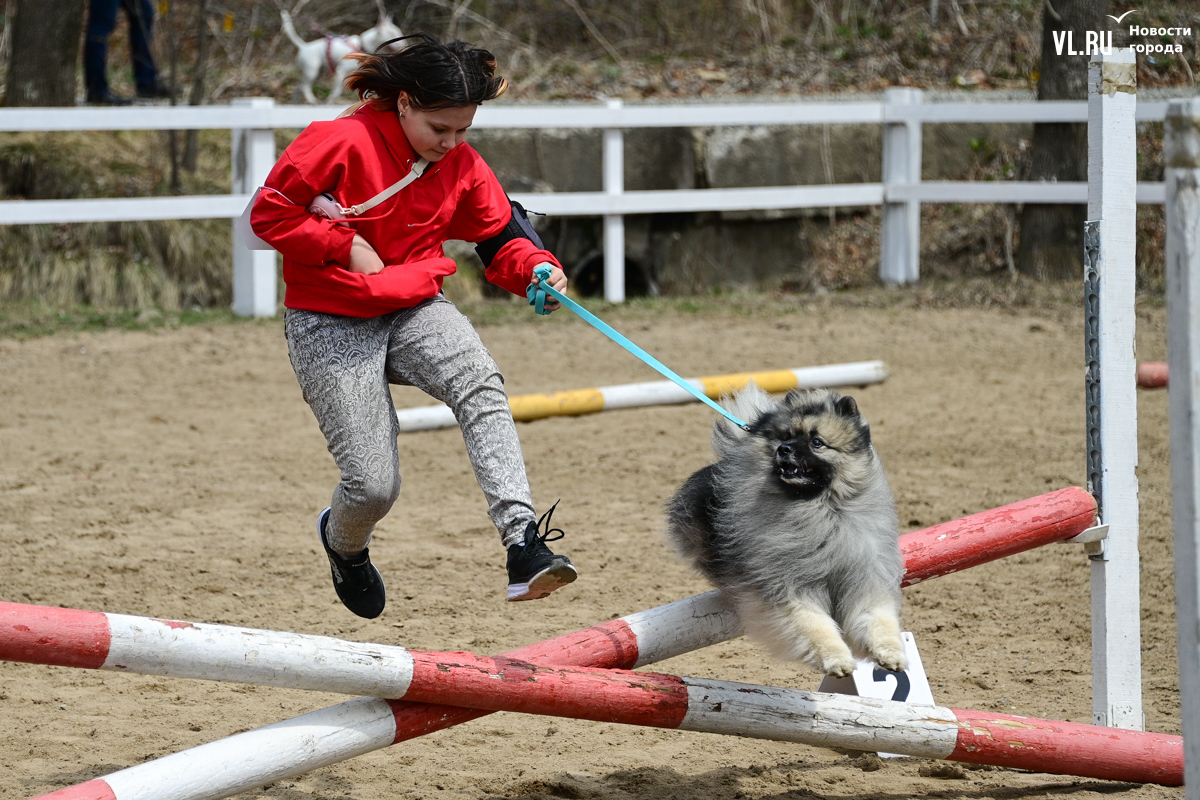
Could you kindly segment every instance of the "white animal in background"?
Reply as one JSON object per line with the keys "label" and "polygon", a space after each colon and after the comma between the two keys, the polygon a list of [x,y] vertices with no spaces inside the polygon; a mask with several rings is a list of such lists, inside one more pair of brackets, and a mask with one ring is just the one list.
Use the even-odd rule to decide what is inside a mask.
{"label": "white animal in background", "polygon": [[312,104],[318,101],[313,92],[313,85],[322,75],[331,74],[335,80],[327,102],[335,102],[343,91],[346,77],[358,64],[353,60],[344,58],[350,54],[363,51],[360,36],[345,36],[327,35],[320,39],[309,42],[302,40],[295,30],[290,14],[281,9],[282,29],[298,50],[296,62],[302,76],[300,90],[306,102]]}
{"label": "white animal in background", "polygon": [[[383,13],[382,9],[376,25],[357,36],[326,35],[309,43],[300,38],[295,29],[290,14],[286,11],[280,10],[283,31],[297,48],[297,64],[302,76],[300,90],[307,103],[316,103],[317,99],[313,92],[314,83],[324,75],[333,75],[334,83],[327,102],[334,102],[342,94],[346,77],[358,64],[352,59],[345,59],[347,55],[357,52],[373,53],[384,43],[404,36],[401,30],[392,20],[390,14]],[[400,43],[393,43],[386,48],[392,53],[400,49]]]}

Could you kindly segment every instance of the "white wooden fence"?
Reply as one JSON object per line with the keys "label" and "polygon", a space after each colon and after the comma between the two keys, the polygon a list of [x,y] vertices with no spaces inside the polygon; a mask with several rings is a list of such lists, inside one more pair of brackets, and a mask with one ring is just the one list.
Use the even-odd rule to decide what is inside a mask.
{"label": "white wooden fence", "polygon": [[[1086,203],[1087,182],[937,182],[921,180],[921,132],[923,123],[1087,122],[1088,102],[923,102],[922,91],[903,88],[886,91],[883,101],[788,102],[716,105],[624,105],[617,99],[604,104],[484,105],[476,117],[475,128],[587,128],[603,130],[603,190],[533,195],[513,194],[514,199],[557,215],[603,216],[605,229],[605,298],[616,303],[625,299],[623,216],[654,213],[815,208],[880,205],[883,211],[880,277],[889,284],[913,283],[919,276],[919,211],[921,203]],[[878,124],[884,126],[882,182],[872,183],[625,192],[623,188],[623,130],[632,128],[804,125],[813,124]],[[275,160],[274,130],[302,128],[312,121],[334,118],[337,107],[277,106],[269,99],[240,99],[227,106],[172,107],[0,109],[0,131],[231,129],[233,138],[232,187],[229,195],[61,200],[0,201],[0,224],[22,224],[238,217],[250,192],[263,182]],[[234,241],[234,312],[242,315],[269,316],[276,314],[275,257],[271,251],[249,251]],[[1163,203],[1164,193],[1161,182],[1138,185],[1138,203]],[[1138,103],[1137,120],[1164,120],[1167,102]]]}

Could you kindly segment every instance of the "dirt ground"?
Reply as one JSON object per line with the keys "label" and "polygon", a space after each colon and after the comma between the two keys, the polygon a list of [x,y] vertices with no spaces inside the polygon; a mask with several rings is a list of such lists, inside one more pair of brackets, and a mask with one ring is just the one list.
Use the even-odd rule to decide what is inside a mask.
{"label": "dirt ground", "polygon": [[[495,653],[704,591],[704,582],[669,555],[662,532],[664,502],[689,473],[708,462],[711,410],[696,404],[530,422],[518,426],[539,509],[562,498],[554,521],[568,532],[560,547],[582,568],[579,582],[538,603],[505,604],[503,558],[456,429],[403,435],[400,441],[404,489],[371,548],[389,589],[389,607],[377,621],[355,618],[337,603],[313,530],[315,515],[327,502],[338,475],[291,372],[279,320],[136,332],[113,331],[0,342],[0,600],[298,631],[430,649]],[[852,391],[868,419],[897,497],[902,528],[908,531],[1084,481],[1082,322],[1077,311],[846,309],[800,301],[792,310],[752,314],[613,312],[607,319],[683,375],[696,375],[879,359],[891,370],[886,383]],[[273,798],[584,798],[600,800],[791,798],[1182,798],[1182,791],[994,769],[930,769],[930,762],[906,759],[875,763],[821,748],[501,713],[245,794]],[[1089,563],[1078,545],[1057,545],[907,589],[903,620],[916,639],[939,704],[1090,723]],[[0,800],[28,797],[342,701],[335,695],[0,663]],[[1179,713],[1173,597],[1166,392],[1139,392],[1144,701],[1148,730],[1178,734]],[[566,312],[548,319],[480,326],[514,394],[654,380],[656,375]],[[819,675],[766,657],[744,638],[664,662],[663,672],[814,689]],[[1163,310],[1139,313],[1139,358],[1165,358]],[[399,407],[428,403],[415,389],[396,389]]]}

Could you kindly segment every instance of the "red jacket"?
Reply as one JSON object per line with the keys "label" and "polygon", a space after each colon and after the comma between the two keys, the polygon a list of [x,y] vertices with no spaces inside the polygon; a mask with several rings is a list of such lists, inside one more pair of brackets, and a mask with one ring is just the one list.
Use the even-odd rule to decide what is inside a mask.
{"label": "red jacket", "polygon": [[[306,211],[315,196],[328,191],[345,207],[366,201],[406,176],[418,157],[409,143],[394,112],[379,112],[368,105],[348,117],[311,124],[286,148],[267,178],[266,186],[278,191],[261,191],[252,209],[251,222],[254,232],[284,255],[285,307],[359,317],[371,317],[412,306],[439,293],[444,277],[455,272],[455,262],[443,254],[443,243],[452,239],[479,243],[499,233],[509,221],[512,207],[494,174],[475,150],[461,143],[393,197],[366,212],[347,227]],[[523,297],[537,263],[559,264],[553,255],[525,239],[514,239],[501,249],[485,272],[488,281]],[[373,276],[348,271],[351,244],[356,230],[375,248],[386,268]]]}

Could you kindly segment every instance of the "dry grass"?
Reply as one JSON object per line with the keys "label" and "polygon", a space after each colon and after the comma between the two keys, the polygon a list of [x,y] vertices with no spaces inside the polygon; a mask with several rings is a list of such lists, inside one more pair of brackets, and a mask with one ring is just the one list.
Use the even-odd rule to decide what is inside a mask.
{"label": "dry grass", "polygon": [[[170,310],[229,306],[231,299],[231,226],[227,220],[198,220],[15,226],[0,229],[0,299],[12,302],[33,300],[63,308],[84,304],[101,309],[125,308]],[[0,137],[0,191],[5,199],[41,199],[162,195],[172,191],[166,132],[73,132],[58,134],[6,134]],[[185,193],[204,194],[228,192],[228,133],[206,132],[202,135],[197,172],[181,174],[178,188]]]}
{"label": "dry grass", "polygon": [[231,301],[231,223],[223,220],[202,220],[58,225],[34,225],[9,228],[0,232],[0,299],[15,301],[37,299],[56,308],[85,304],[102,309],[125,308],[171,310],[228,306]]}

